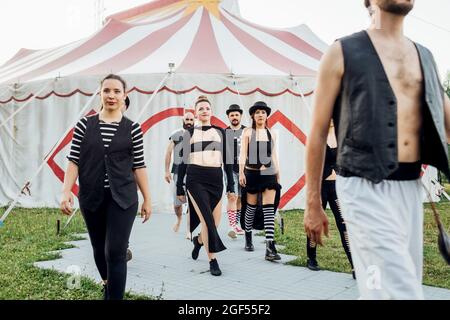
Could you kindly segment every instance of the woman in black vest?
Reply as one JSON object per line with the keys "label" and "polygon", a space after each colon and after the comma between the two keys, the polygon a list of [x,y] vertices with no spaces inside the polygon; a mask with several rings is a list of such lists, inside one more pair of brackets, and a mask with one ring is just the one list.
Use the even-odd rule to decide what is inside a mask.
{"label": "woman in black vest", "polygon": [[75,127],[68,167],[65,175],[61,209],[64,214],[68,215],[72,214],[73,198],[71,191],[78,177],[79,179],[79,198],[80,208],[85,221],[93,248],[95,261],[103,282],[105,300],[122,300],[125,290],[127,270],[127,247],[131,231],[138,209],[137,185],[141,191],[144,199],[141,212],[145,224],[149,220],[151,213],[151,201],[144,158],[143,135],[139,124],[133,122],[122,115],[127,97],[126,92],[126,83],[121,77],[114,75],[109,75],[102,81],[100,94],[102,103],[102,107],[99,114],[81,119]]}
{"label": "woman in black vest", "polygon": [[[354,279],[355,276],[348,238],[347,230],[342,215],[336,192],[336,168],[337,144],[334,129],[333,121],[331,121],[331,125],[329,129],[325,160],[323,173],[321,193],[322,207],[325,211],[328,203],[335,218],[336,224],[339,231],[342,245],[352,269],[352,275]],[[319,271],[320,269],[316,258],[317,244],[307,237],[307,267],[313,271]]]}
{"label": "woman in black vest", "polygon": [[246,240],[245,247],[245,251],[254,251],[254,247],[252,243],[252,230],[259,223],[255,221],[255,217],[258,207],[258,195],[262,195],[262,206],[264,225],[266,240],[266,252],[265,259],[269,261],[280,260],[281,258],[278,254],[275,245],[274,236],[275,222],[275,214],[279,204],[281,185],[280,186],[279,166],[275,143],[275,138],[267,126],[267,119],[271,112],[271,108],[269,108],[265,102],[260,101],[255,103],[250,109],[249,112],[252,119],[252,128],[247,128],[243,131],[239,164],[240,164],[239,180],[242,187],[242,205],[245,216],[241,218],[241,224],[245,225],[245,236]]}
{"label": "woman in black vest", "polygon": [[232,174],[232,163],[226,164],[226,143],[225,130],[215,126],[211,125],[212,108],[208,98],[202,95],[196,101],[195,110],[200,125],[185,131],[183,138],[183,159],[178,169],[177,192],[180,201],[185,202],[184,179],[186,174],[186,186],[189,206],[190,228],[191,234],[201,222],[201,230],[200,235],[193,238],[194,248],[191,255],[194,260],[198,258],[200,249],[204,245],[209,259],[211,275],[218,276],[222,275],[215,254],[226,249],[219,236],[217,229],[220,223],[222,213],[223,177],[223,166],[227,175],[227,191],[230,196],[234,196],[234,182]]}

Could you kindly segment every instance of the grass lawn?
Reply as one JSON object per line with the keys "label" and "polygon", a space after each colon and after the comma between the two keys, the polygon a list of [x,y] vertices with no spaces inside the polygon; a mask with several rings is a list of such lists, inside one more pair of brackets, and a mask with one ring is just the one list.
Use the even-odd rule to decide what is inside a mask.
{"label": "grass lawn", "polygon": [[[51,209],[24,209],[16,208],[7,219],[3,228],[0,228],[0,300],[97,300],[103,298],[100,285],[89,279],[82,277],[80,289],[68,289],[67,282],[70,276],[53,271],[39,269],[33,266],[33,262],[50,260],[59,258],[58,254],[48,253],[57,250],[71,248],[63,242],[79,240],[73,235],[86,232],[83,220],[79,213],[62,235],[56,236],[56,221],[61,218],[61,229],[68,219],[62,216],[59,210]],[[151,299],[148,297],[131,295],[127,293],[126,299]]]}
{"label": "grass lawn", "polygon": [[[433,286],[446,288],[450,289],[450,267],[445,263],[438,250],[437,245],[437,229],[434,222],[430,206],[426,205],[424,229],[424,284]],[[299,266],[306,266],[306,238],[303,225],[303,211],[294,210],[281,213],[283,214],[285,226],[285,232],[282,236],[277,227],[276,234],[277,243],[287,247],[281,252],[299,257],[289,264]],[[325,238],[325,246],[317,248],[317,259],[321,268],[327,270],[350,273],[351,269],[340,241],[339,233],[336,227],[334,217],[331,211],[327,211],[328,216],[330,223],[330,238]],[[437,206],[444,224],[448,231],[450,231],[450,202],[441,202]]]}

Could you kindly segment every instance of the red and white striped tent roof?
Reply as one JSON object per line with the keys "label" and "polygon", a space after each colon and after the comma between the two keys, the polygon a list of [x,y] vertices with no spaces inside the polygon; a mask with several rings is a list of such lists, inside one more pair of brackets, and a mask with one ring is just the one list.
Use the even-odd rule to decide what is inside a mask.
{"label": "red and white striped tent roof", "polygon": [[173,62],[177,73],[233,74],[240,75],[279,75],[314,76],[318,68],[320,58],[327,45],[322,41],[305,25],[286,29],[273,29],[260,26],[247,21],[240,16],[237,0],[157,0],[152,2],[108,17],[102,29],[90,37],[60,47],[44,50],[34,50],[22,49],[11,59],[0,68],[0,83],[7,84],[49,79],[56,77],[104,75],[108,73],[137,74],[166,73],[169,69],[168,64]]}

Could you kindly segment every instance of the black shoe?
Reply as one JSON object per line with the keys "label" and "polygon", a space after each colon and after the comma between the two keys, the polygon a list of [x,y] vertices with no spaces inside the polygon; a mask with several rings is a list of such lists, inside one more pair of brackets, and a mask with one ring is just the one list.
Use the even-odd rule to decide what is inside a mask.
{"label": "black shoe", "polygon": [[222,273],[219,267],[218,263],[216,259],[214,259],[210,261],[210,273],[214,276],[220,276]]}
{"label": "black shoe", "polygon": [[312,271],[319,271],[321,270],[318,264],[317,260],[313,259],[308,259],[307,262],[307,268],[311,270]]}
{"label": "black shoe", "polygon": [[275,241],[271,240],[273,241],[266,241],[266,252],[265,259],[269,261],[272,261],[281,260],[281,258],[277,252],[275,245]]}
{"label": "black shoe", "polygon": [[245,250],[250,252],[253,251],[254,251],[254,247],[252,243],[252,232],[245,232]]}
{"label": "black shoe", "polygon": [[132,252],[128,247],[127,249],[126,260],[127,262],[131,260],[132,260]]}
{"label": "black shoe", "polygon": [[102,284],[103,300],[109,300],[108,297],[107,284],[102,283],[104,284]]}
{"label": "black shoe", "polygon": [[194,248],[192,252],[192,258],[193,260],[197,260],[199,255],[199,252],[203,244],[200,244],[198,240],[198,236],[195,236],[192,241],[194,245]]}

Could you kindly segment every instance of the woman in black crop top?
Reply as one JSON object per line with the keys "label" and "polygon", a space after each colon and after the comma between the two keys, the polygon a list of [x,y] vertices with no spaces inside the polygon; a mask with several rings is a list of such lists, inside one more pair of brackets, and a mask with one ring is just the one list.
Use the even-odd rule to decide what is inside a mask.
{"label": "woman in black crop top", "polygon": [[232,164],[226,164],[226,147],[225,130],[211,125],[211,105],[206,96],[202,96],[197,99],[195,106],[196,115],[201,125],[185,131],[183,139],[183,159],[178,168],[177,194],[181,202],[185,202],[186,196],[183,188],[185,175],[186,177],[186,186],[190,213],[190,228],[191,234],[201,223],[201,233],[193,239],[194,248],[192,252],[192,259],[197,260],[201,248],[204,244],[210,263],[210,273],[215,276],[220,276],[221,272],[215,254],[226,249],[219,236],[217,229],[220,222],[222,211],[223,177],[223,165],[227,176],[227,192],[231,194],[234,189],[234,182],[232,174]]}
{"label": "woman in black crop top", "polygon": [[[340,234],[342,244],[352,269],[353,277],[354,275],[353,266],[345,223],[342,217],[340,210],[339,202],[337,197],[335,184],[336,178],[335,166],[336,166],[337,145],[334,130],[333,122],[331,122],[326,149],[325,161],[323,173],[321,192],[322,207],[325,210],[328,204],[329,204],[335,218],[336,224]],[[316,257],[317,245],[307,236],[307,267],[311,270],[316,271],[320,270]]]}
{"label": "woman in black crop top", "polygon": [[250,115],[253,121],[252,128],[247,128],[243,131],[239,165],[240,164],[239,180],[242,187],[242,211],[245,214],[241,218],[241,225],[245,225],[246,251],[254,251],[252,240],[252,228],[261,229],[257,214],[258,206],[258,195],[262,196],[262,208],[266,241],[266,252],[265,259],[270,261],[279,260],[281,259],[276,250],[274,239],[275,214],[279,203],[280,193],[281,187],[279,183],[279,166],[275,146],[276,140],[267,126],[267,119],[270,114],[271,110],[265,102],[257,102],[250,109]]}

